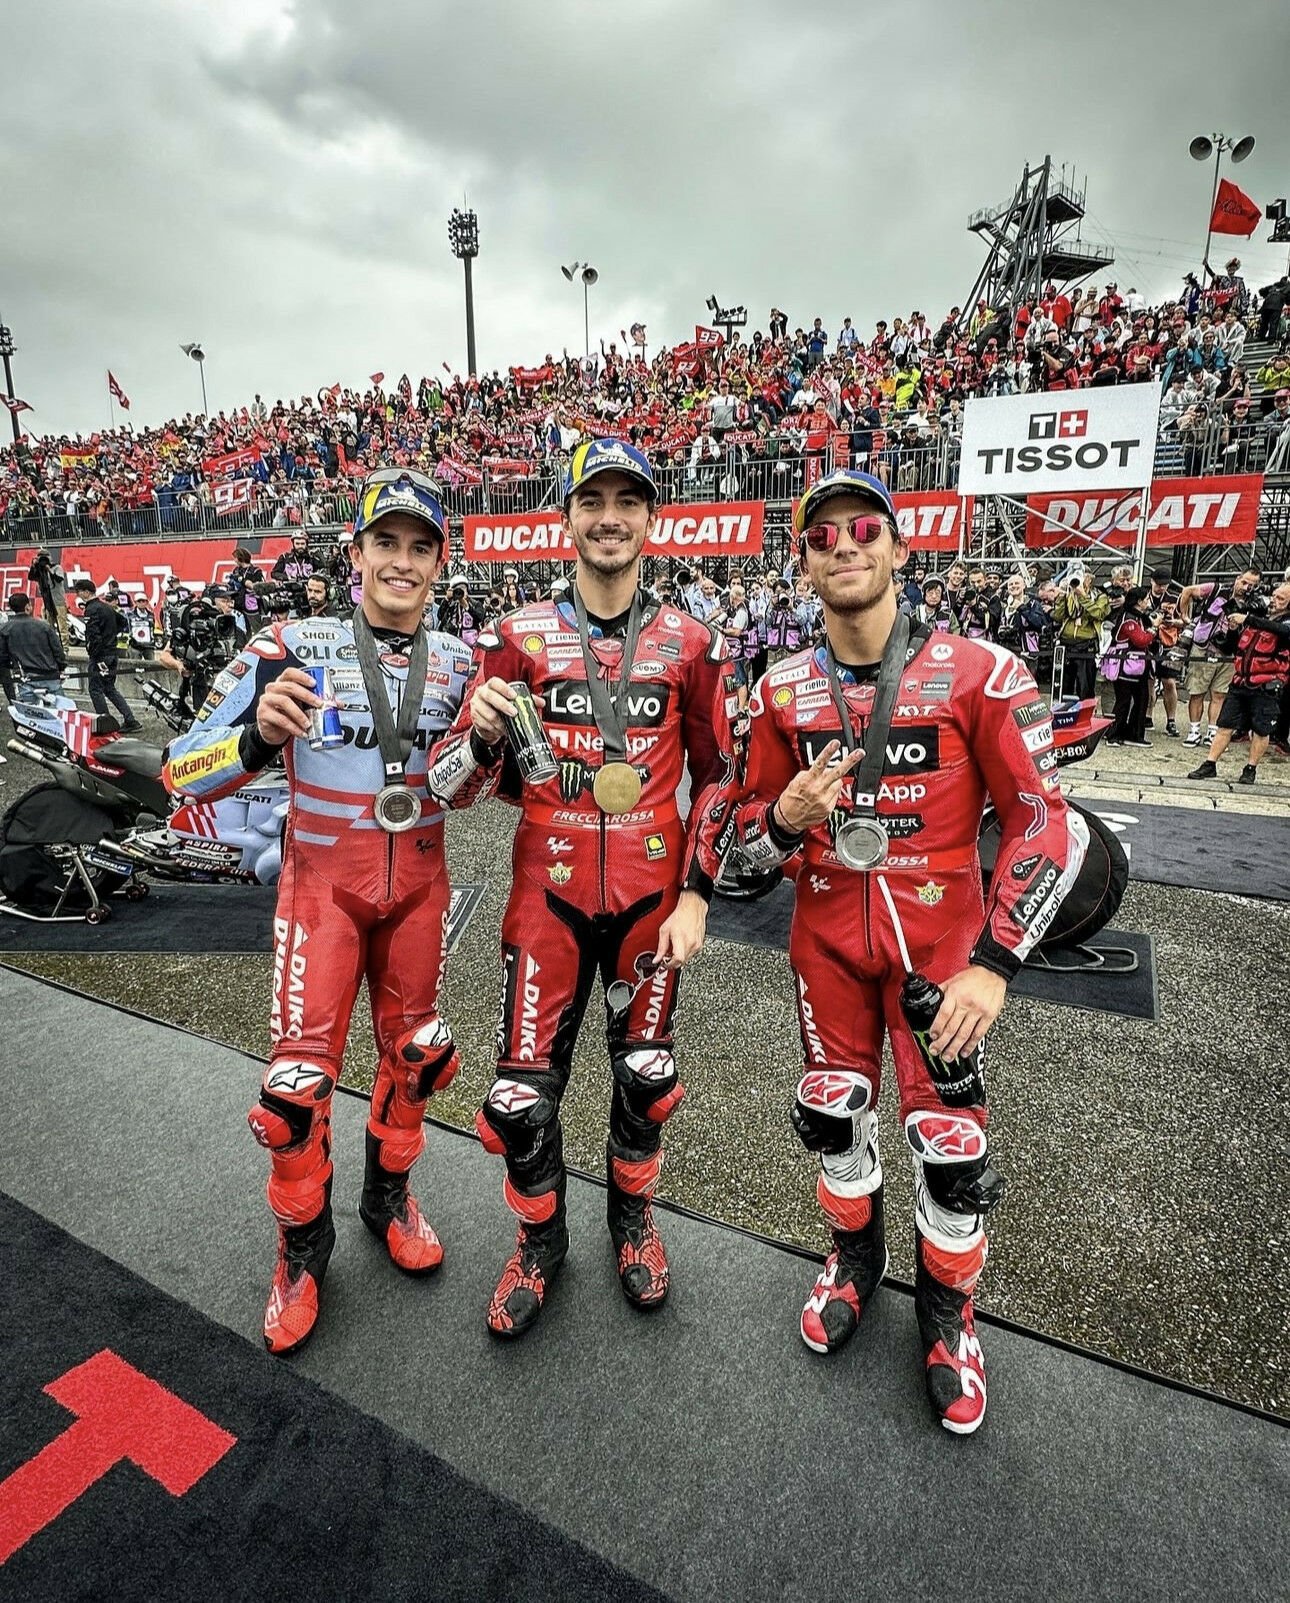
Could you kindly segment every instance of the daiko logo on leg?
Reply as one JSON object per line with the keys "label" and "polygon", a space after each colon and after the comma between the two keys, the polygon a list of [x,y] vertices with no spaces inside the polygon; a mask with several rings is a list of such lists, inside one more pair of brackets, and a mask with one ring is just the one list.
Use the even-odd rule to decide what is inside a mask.
{"label": "daiko logo on leg", "polygon": [[1029,440],[1073,439],[1086,437],[1088,428],[1088,412],[1084,410],[1069,410],[1060,412],[1038,413],[1031,417],[1029,423]]}

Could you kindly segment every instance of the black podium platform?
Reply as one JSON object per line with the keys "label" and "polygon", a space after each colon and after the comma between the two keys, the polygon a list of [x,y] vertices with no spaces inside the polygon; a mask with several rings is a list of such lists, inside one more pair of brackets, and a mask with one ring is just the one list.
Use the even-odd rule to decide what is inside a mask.
{"label": "black podium platform", "polygon": [[849,1350],[829,1361],[808,1353],[795,1327],[815,1267],[799,1255],[688,1215],[663,1217],[675,1277],[672,1300],[655,1316],[637,1316],[619,1295],[597,1185],[570,1184],[572,1254],[546,1313],[523,1343],[499,1346],[484,1331],[483,1310],[512,1236],[497,1163],[468,1138],[432,1127],[417,1189],[447,1248],[443,1271],[425,1282],[399,1277],[355,1217],[365,1103],[340,1095],[334,1112],[338,1241],[317,1336],[293,1361],[269,1360],[257,1337],[273,1242],[263,1199],[264,1163],[243,1122],[261,1067],[248,1057],[0,969],[5,1061],[0,1171],[7,1267],[0,1402],[6,1420],[0,1508],[15,1471],[71,1425],[59,1378],[107,1350],[236,1440],[182,1495],[166,1489],[132,1460],[111,1468],[0,1565],[0,1596],[198,1596],[184,1580],[219,1572],[221,1540],[230,1543],[224,1596],[287,1595],[292,1509],[329,1535],[307,1551],[324,1578],[301,1593],[314,1598],[669,1596],[676,1599],[1125,1598],[1286,1595],[1290,1441],[1282,1425],[1016,1332],[983,1324],[992,1404],[978,1436],[957,1440],[933,1424],[923,1396],[909,1296],[886,1287]]}

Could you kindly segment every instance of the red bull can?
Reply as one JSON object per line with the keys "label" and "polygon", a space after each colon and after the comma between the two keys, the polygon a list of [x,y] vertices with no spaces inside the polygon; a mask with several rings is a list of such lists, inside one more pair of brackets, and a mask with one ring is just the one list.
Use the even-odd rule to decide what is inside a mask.
{"label": "red bull can", "polygon": [[313,681],[314,692],[323,700],[323,706],[311,709],[308,743],[311,750],[324,752],[344,745],[344,733],[330,669],[324,666],[307,669]]}

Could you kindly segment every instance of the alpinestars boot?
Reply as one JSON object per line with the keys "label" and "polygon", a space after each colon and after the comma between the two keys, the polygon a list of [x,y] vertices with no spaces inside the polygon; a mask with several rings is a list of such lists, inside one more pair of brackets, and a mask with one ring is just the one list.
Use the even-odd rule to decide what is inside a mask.
{"label": "alpinestars boot", "polygon": [[881,1283],[889,1264],[885,1243],[882,1186],[867,1199],[872,1207],[869,1222],[859,1230],[832,1229],[831,1233],[835,1246],[804,1305],[799,1326],[802,1339],[813,1352],[833,1353],[846,1344],[854,1334],[864,1312]]}
{"label": "alpinestars boot", "polygon": [[616,1258],[620,1284],[626,1300],[642,1311],[659,1307],[667,1297],[670,1281],[669,1268],[664,1245],[653,1218],[652,1199],[662,1161],[662,1150],[635,1159],[616,1152],[611,1141],[608,1158],[607,1221]]}
{"label": "alpinestars boot", "polygon": [[424,1218],[414,1197],[410,1194],[408,1173],[388,1170],[380,1162],[380,1141],[370,1130],[366,1132],[366,1155],[364,1181],[359,1208],[360,1217],[371,1233],[384,1243],[392,1261],[398,1268],[411,1275],[426,1275],[437,1269],[443,1261],[443,1248],[434,1230]]}
{"label": "alpinestars boot", "polygon": [[336,1239],[329,1199],[316,1219],[303,1226],[278,1226],[278,1254],[263,1321],[263,1334],[266,1348],[275,1355],[283,1355],[298,1349],[311,1335],[319,1314],[321,1288]]}
{"label": "alpinestars boot", "polygon": [[978,1248],[969,1254],[945,1254],[916,1230],[915,1310],[921,1338],[926,1390],[934,1413],[947,1430],[964,1436],[975,1431],[984,1419],[987,1397],[983,1353],[975,1331],[972,1291],[945,1282],[957,1277],[961,1285],[974,1286],[985,1256],[985,1239],[981,1236]]}
{"label": "alpinestars boot", "polygon": [[535,1323],[568,1252],[569,1238],[562,1199],[552,1219],[541,1224],[522,1223],[518,1230],[515,1249],[506,1264],[493,1294],[486,1317],[489,1330],[500,1338],[508,1339],[521,1336]]}

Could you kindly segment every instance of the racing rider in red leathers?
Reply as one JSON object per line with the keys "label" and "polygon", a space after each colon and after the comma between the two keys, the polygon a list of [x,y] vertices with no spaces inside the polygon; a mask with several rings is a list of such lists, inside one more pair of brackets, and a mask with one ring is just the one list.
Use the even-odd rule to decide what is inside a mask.
{"label": "racing rider in red leathers", "polygon": [[[306,1339],[317,1320],[320,1290],[335,1239],[331,1210],[330,1109],[358,987],[367,978],[379,1058],[366,1134],[366,1168],[359,1213],[402,1271],[425,1275],[442,1262],[442,1246],[408,1190],[408,1175],[424,1144],[423,1116],[428,1094],[447,1085],[459,1066],[451,1036],[436,1011],[449,892],[440,809],[428,803],[412,827],[388,833],[373,806],[388,777],[365,683],[378,680],[396,718],[409,673],[416,669],[423,606],[444,560],[448,536],[439,494],[431,479],[409,470],[385,468],[370,475],[361,490],[350,555],[363,580],[362,614],[370,627],[368,668],[363,667],[353,621],[321,618],[278,623],[258,634],[217,679],[191,730],[170,744],[166,786],[200,804],[231,793],[283,751],[292,794],[275,919],[271,1058],[249,1124],[271,1159],[267,1197],[278,1226],[278,1256],[264,1318],[265,1343],[273,1353],[288,1353]],[[425,632],[426,685],[415,723],[409,707],[404,744],[407,792],[425,799],[426,750],[451,722],[464,690],[470,655],[455,639]],[[306,668],[330,668],[344,737],[343,747],[314,751],[308,742],[311,709],[321,706]]]}
{"label": "racing rider in red leathers", "polygon": [[[657,490],[646,458],[618,441],[596,441],[576,450],[565,485],[564,522],[578,555],[572,596],[526,605],[485,629],[477,643],[471,687],[450,735],[431,753],[431,793],[457,807],[495,790],[523,808],[513,850],[513,884],[502,927],[503,995],[497,1075],[476,1122],[486,1149],[506,1158],[505,1200],[520,1219],[516,1247],[495,1290],[486,1321],[498,1336],[518,1336],[533,1324],[568,1249],[560,1108],[580,1023],[598,970],[607,988],[621,981],[636,988],[623,1012],[607,1006],[612,1093],[608,1147],[608,1221],[624,1296],[638,1308],[659,1306],[668,1291],[668,1265],[651,1206],[662,1162],[661,1127],[683,1097],[671,1049],[678,971],[702,946],[712,880],[699,870],[675,806],[683,759],[689,764],[696,821],[719,782],[730,778],[730,722],[736,703],[719,632],[639,592],[640,555],[656,516]],[[521,785],[514,757],[502,744],[515,701],[510,685],[523,681],[538,698],[559,774],[546,782]],[[596,700],[612,702],[613,719],[597,712]]]}
{"label": "racing rider in red leathers", "polygon": [[[799,652],[772,669],[754,688],[745,774],[708,814],[698,860],[710,872],[732,846],[747,862],[771,867],[802,851],[790,948],[806,1067],[796,1093],[793,1122],[806,1147],[822,1157],[817,1193],[835,1245],[802,1313],[800,1334],[815,1352],[835,1352],[853,1333],[887,1266],[876,1112],[884,1028],[891,1038],[902,1120],[915,1168],[916,1305],[930,1403],[948,1430],[968,1434],[983,1418],[986,1396],[982,1352],[974,1329],[973,1292],[986,1257],[985,1214],[1002,1196],[1003,1180],[989,1162],[983,1077],[947,1106],[900,1006],[901,984],[911,969],[938,984],[945,996],[924,1043],[943,1059],[981,1063],[973,1055],[1004,1003],[1006,986],[1055,915],[1082,864],[1088,831],[1059,793],[1049,717],[1028,671],[1013,655],[992,643],[914,628],[899,678],[884,759],[870,805],[889,840],[885,862],[863,871],[843,866],[837,836],[858,801],[852,779],[874,708],[877,671],[898,612],[892,574],[908,556],[887,488],[868,474],[843,470],[823,479],[805,493],[796,516],[803,566],[821,598],[837,679],[825,645]],[[1003,826],[996,870],[984,904],[976,841],[987,792]],[[857,748],[843,757],[843,722],[834,693],[844,700]]]}

